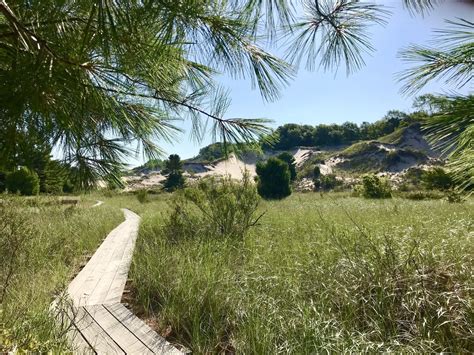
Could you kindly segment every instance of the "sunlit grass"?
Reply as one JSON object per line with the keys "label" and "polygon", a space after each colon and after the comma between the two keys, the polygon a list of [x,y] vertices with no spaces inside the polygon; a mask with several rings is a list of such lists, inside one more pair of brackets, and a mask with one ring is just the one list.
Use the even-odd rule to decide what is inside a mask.
{"label": "sunlit grass", "polygon": [[144,215],[131,272],[136,294],[136,302],[149,316],[154,317],[162,333],[169,335],[169,339],[190,348],[194,353],[213,353],[225,350],[236,350],[240,353],[306,353],[328,351],[443,351],[462,352],[474,350],[472,301],[473,263],[474,204],[472,199],[462,204],[450,204],[443,200],[413,201],[398,199],[374,201],[333,194],[322,196],[312,194],[295,194],[284,201],[264,202],[260,208],[267,213],[242,242],[207,238],[181,240],[171,244],[161,232],[167,210],[164,204],[148,208]]}

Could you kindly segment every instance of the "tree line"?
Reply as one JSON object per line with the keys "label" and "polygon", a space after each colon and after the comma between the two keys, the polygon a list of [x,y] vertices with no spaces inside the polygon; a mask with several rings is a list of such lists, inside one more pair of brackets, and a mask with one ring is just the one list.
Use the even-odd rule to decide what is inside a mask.
{"label": "tree line", "polygon": [[263,143],[263,148],[267,149],[272,147],[279,150],[286,150],[301,146],[315,147],[322,146],[334,146],[351,144],[360,140],[366,140],[377,139],[393,132],[398,128],[407,126],[420,120],[420,113],[408,114],[404,112],[396,110],[390,110],[383,118],[373,123],[365,122],[359,125],[352,122],[346,122],[342,124],[321,124],[313,126],[311,125],[287,124],[278,127],[269,139],[270,143]]}

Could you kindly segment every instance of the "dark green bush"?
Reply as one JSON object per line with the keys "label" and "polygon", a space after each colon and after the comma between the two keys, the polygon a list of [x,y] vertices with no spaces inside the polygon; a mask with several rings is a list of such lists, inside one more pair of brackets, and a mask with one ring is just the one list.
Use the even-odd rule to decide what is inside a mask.
{"label": "dark green bush", "polygon": [[257,163],[256,170],[258,177],[258,193],[263,197],[267,199],[281,199],[290,195],[291,194],[290,181],[290,172],[287,163],[277,158],[272,157],[265,162],[261,162]]}
{"label": "dark green bush", "polygon": [[442,167],[436,167],[430,170],[424,171],[421,175],[421,180],[423,185],[426,189],[430,189],[447,190],[453,187],[454,183],[451,177]]}
{"label": "dark green bush", "polygon": [[390,184],[387,180],[379,177],[375,175],[364,175],[362,178],[362,185],[361,192],[364,197],[369,198],[390,198],[392,197]]}
{"label": "dark green bush", "polygon": [[432,191],[423,191],[417,190],[419,191],[410,191],[401,193],[400,196],[407,199],[414,200],[419,200],[436,199],[440,199],[444,197],[444,194],[440,192]]}
{"label": "dark green bush", "polygon": [[19,192],[22,195],[37,195],[39,192],[39,178],[36,172],[30,170],[24,167],[19,169],[6,175],[6,187],[10,192],[15,193]]}
{"label": "dark green bush", "polygon": [[386,155],[384,160],[386,165],[390,165],[399,163],[401,160],[401,156],[399,151],[397,150],[390,150]]}
{"label": "dark green bush", "polygon": [[277,156],[277,158],[287,163],[288,165],[289,170],[290,174],[290,180],[293,181],[295,180],[297,175],[296,168],[296,162],[294,158],[294,156],[287,152],[284,152]]}

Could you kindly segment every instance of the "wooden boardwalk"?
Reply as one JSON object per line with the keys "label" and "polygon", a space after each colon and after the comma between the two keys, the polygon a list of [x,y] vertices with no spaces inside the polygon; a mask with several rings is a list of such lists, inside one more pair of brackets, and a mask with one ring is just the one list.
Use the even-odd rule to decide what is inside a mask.
{"label": "wooden boardwalk", "polygon": [[124,209],[125,221],[111,232],[97,250],[90,260],[69,285],[68,292],[72,305],[66,315],[71,322],[69,337],[72,343],[75,353],[122,354],[183,354],[155,332],[141,320],[130,312],[124,305],[120,303],[126,282],[138,231],[140,217],[131,211]]}

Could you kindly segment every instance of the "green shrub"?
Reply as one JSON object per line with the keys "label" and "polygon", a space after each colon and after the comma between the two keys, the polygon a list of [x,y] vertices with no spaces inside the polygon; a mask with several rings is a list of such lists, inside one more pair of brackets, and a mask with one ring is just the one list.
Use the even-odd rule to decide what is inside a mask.
{"label": "green shrub", "polygon": [[39,192],[39,178],[36,172],[30,170],[24,167],[17,170],[6,175],[6,188],[11,192],[16,193],[18,192],[22,195],[37,195]]}
{"label": "green shrub", "polygon": [[256,170],[258,177],[258,193],[263,197],[267,199],[281,199],[290,195],[291,194],[290,181],[291,176],[287,163],[277,158],[272,157],[265,162],[261,162],[257,163]]}
{"label": "green shrub", "polygon": [[177,195],[173,203],[173,210],[165,225],[165,233],[168,239],[174,241],[197,237],[210,238],[233,238],[242,239],[250,227],[254,225],[259,218],[254,218],[260,200],[255,187],[248,174],[245,174],[241,182],[236,182],[229,178],[218,179],[210,178],[201,180],[196,187],[188,188],[182,193]]}
{"label": "green shrub", "polygon": [[389,166],[395,164],[399,163],[401,160],[401,158],[400,151],[396,150],[390,150],[386,155],[384,159],[385,164]]}
{"label": "green shrub", "polygon": [[140,203],[144,203],[149,202],[148,191],[145,189],[140,189],[142,190],[138,190],[137,195],[137,199]]}
{"label": "green shrub", "polygon": [[335,174],[329,174],[325,175],[319,175],[319,177],[313,179],[315,191],[329,191],[334,189],[337,187],[342,185],[342,181],[341,181],[337,179]]}
{"label": "green shrub", "polygon": [[432,189],[447,190],[453,187],[454,183],[451,177],[442,167],[437,167],[427,171],[424,171],[421,175],[421,179],[423,186],[427,189]]}
{"label": "green shrub", "polygon": [[277,158],[287,163],[288,165],[289,170],[290,174],[290,180],[293,181],[295,180],[297,175],[296,168],[296,162],[294,158],[294,156],[287,152],[284,152],[277,156]]}
{"label": "green shrub", "polygon": [[385,179],[379,177],[375,175],[364,175],[362,178],[362,189],[361,191],[363,196],[367,198],[392,198],[391,192],[391,188],[389,182]]}

